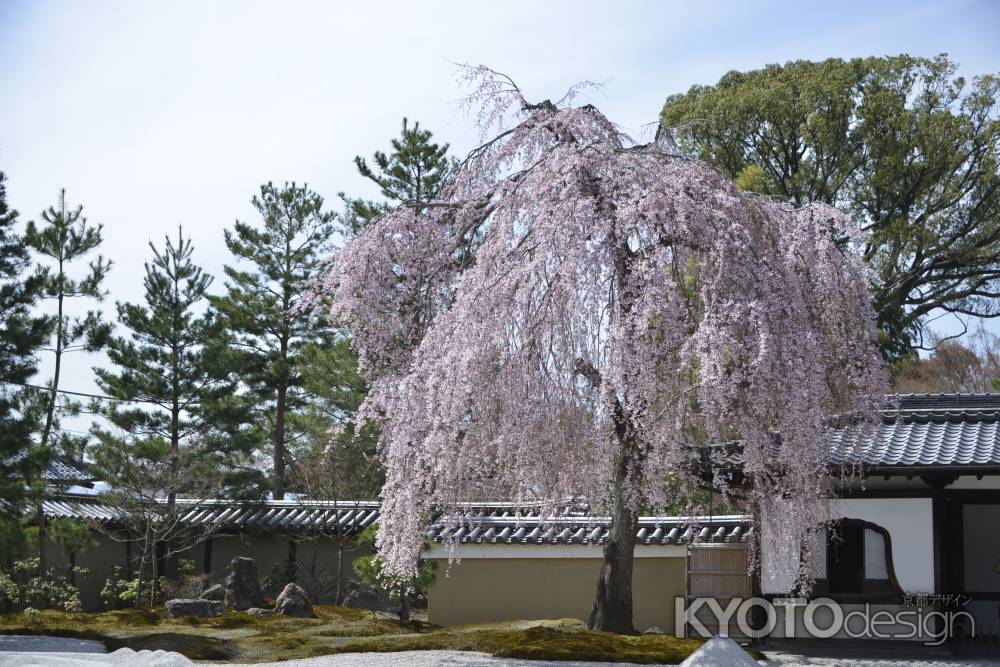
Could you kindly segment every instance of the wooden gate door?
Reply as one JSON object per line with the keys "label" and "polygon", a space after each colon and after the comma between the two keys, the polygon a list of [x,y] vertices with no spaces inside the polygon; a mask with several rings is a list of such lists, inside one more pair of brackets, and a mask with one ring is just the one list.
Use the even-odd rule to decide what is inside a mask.
{"label": "wooden gate door", "polygon": [[[748,558],[746,544],[707,543],[692,545],[689,550],[687,598],[689,607],[696,598],[714,598],[724,611],[733,599],[746,599],[752,597],[752,583],[748,571]],[[731,637],[738,641],[746,638],[738,626],[735,612],[725,628],[720,628],[716,616],[707,605],[702,605],[694,615],[711,635],[722,635]],[[687,627],[688,637],[700,637],[699,633],[689,623]]]}

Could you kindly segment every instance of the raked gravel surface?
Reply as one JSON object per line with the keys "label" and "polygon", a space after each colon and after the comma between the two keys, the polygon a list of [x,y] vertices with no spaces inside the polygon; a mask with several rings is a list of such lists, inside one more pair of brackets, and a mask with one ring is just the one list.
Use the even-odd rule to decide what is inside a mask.
{"label": "raked gravel surface", "polygon": [[[253,667],[485,667],[608,667],[630,663],[537,661],[499,658],[480,653],[452,651],[413,651],[392,653],[358,653],[261,664]],[[785,653],[766,653],[770,661],[758,664],[778,667],[914,667],[1000,667],[1000,659],[936,660],[906,660],[900,661],[877,659],[837,658],[817,658]],[[236,667],[228,665],[214,665],[211,667]],[[721,664],[714,667],[728,667]]]}
{"label": "raked gravel surface", "polygon": [[[413,652],[345,654],[292,661],[268,663],[255,667],[488,667],[608,667],[630,663],[537,661],[497,658],[486,654],[454,651],[411,651]],[[798,666],[847,667],[1000,667],[1000,655],[997,659],[939,660],[922,661],[844,658],[818,658],[786,653],[766,653],[770,661],[758,664],[786,667]],[[234,666],[216,665],[212,667],[230,667]],[[728,667],[721,664],[714,667]]]}
{"label": "raked gravel surface", "polygon": [[[540,661],[497,658],[484,653],[430,650],[386,653],[355,653],[267,663],[255,663],[253,667],[506,667],[608,667],[625,663]],[[202,667],[203,663],[193,663],[177,653],[143,651],[135,652],[124,649],[111,654],[38,652],[0,652],[0,667],[189,667],[196,665]],[[204,667],[246,667],[242,665],[215,664]]]}
{"label": "raked gravel surface", "polygon": [[[623,665],[632,663],[582,662],[545,661],[498,658],[484,653],[438,650],[408,651],[389,653],[354,653],[256,665],[253,667],[450,667],[609,667],[613,665]],[[224,665],[214,665],[211,667],[231,667]]]}
{"label": "raked gravel surface", "polygon": [[[609,667],[614,664],[623,665],[627,663],[534,661],[496,658],[485,654],[451,651],[413,651],[415,652],[345,654],[289,661],[258,664],[254,667],[520,667]],[[106,661],[107,655],[93,654],[38,652],[24,653],[0,652],[0,667],[102,667],[109,664],[118,667],[188,667],[193,664],[177,654],[157,655],[134,655],[131,660]],[[978,659],[938,661],[894,661],[874,659],[853,659],[815,658],[783,654],[771,657],[771,662],[760,664],[787,667],[791,665],[813,667],[936,667],[999,666],[1000,660]],[[214,665],[211,667],[243,667],[236,665]]]}
{"label": "raked gravel surface", "polygon": [[[627,663],[538,661],[497,658],[482,653],[451,651],[412,651],[389,653],[356,653],[259,664],[254,667],[559,667],[609,667],[614,664],[623,665]],[[18,651],[0,651],[0,667],[191,667],[195,664],[177,653],[121,650],[110,654],[95,653],[36,651],[31,649],[44,647],[37,645],[29,647],[22,645]],[[766,651],[769,662],[760,664],[778,667],[804,666],[811,667],[982,667],[991,666],[1000,667],[1000,656],[995,660],[987,658],[961,660],[957,659],[901,660],[870,658],[809,657],[793,653]],[[240,667],[228,664],[218,664],[207,667]]]}

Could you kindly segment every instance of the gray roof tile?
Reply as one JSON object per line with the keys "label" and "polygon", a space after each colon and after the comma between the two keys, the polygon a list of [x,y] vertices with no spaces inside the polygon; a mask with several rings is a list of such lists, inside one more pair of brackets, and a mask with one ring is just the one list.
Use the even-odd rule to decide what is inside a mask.
{"label": "gray roof tile", "polygon": [[882,425],[863,427],[849,426],[833,429],[830,434],[830,461],[833,465],[859,463],[877,467],[906,466],[1000,466],[1000,394],[955,394],[951,395],[908,395],[900,397],[899,411],[886,411]]}
{"label": "gray roof tile", "polygon": [[[925,394],[900,396],[898,409],[884,411],[881,424],[855,425],[833,424],[828,433],[828,462],[834,466],[858,464],[873,468],[975,466],[1000,467],[1000,394]],[[734,442],[696,449],[703,466],[711,460],[713,466],[738,467],[742,464],[739,442]],[[780,438],[775,437],[775,454],[780,450]]]}
{"label": "gray roof tile", "polygon": [[[53,459],[48,463],[41,476],[44,481],[55,483],[87,483],[95,480],[94,476],[75,466],[57,459]],[[2,468],[13,468],[27,456],[27,451],[23,450],[4,459],[2,463]]]}
{"label": "gray roof tile", "polygon": [[[194,524],[216,524],[222,529],[261,528],[306,529],[334,534],[338,529],[352,531],[364,528],[378,517],[380,503],[368,501],[363,502],[289,501],[266,501],[261,503],[241,504],[230,501],[216,500],[200,501],[178,498],[177,503],[182,506],[182,521]],[[48,518],[70,517],[111,524],[115,523],[116,510],[101,500],[100,496],[67,494],[43,500],[43,511]],[[185,506],[191,509],[183,512]]]}
{"label": "gray roof tile", "polygon": [[[610,525],[609,518],[582,515],[577,510],[572,515],[564,514],[554,517],[544,518],[536,511],[529,508],[519,520],[511,511],[494,512],[470,505],[469,511],[463,516],[457,528],[453,528],[455,521],[439,522],[432,525],[427,534],[428,539],[437,543],[457,541],[461,543],[542,545],[547,544],[602,544],[607,541]],[[674,517],[640,517],[636,539],[638,545],[683,545],[689,543],[696,534],[690,519]],[[714,543],[745,542],[751,533],[748,516],[720,516],[701,520],[695,541]]]}

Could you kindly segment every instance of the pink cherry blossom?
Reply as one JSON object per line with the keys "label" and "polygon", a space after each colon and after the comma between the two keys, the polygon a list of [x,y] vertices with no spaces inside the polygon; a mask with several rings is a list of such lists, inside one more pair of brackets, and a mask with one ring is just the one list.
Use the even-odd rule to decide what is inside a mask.
{"label": "pink cherry blossom", "polygon": [[[625,523],[674,502],[702,481],[691,463],[691,447],[741,439],[752,508],[785,513],[780,540],[808,545],[821,518],[819,499],[831,493],[822,435],[827,414],[850,412],[871,416],[885,382],[864,266],[851,249],[856,230],[842,212],[819,203],[802,208],[739,191],[724,174],[674,153],[663,143],[636,145],[593,106],[529,105],[512,81],[486,68],[467,68],[464,75],[479,84],[469,99],[482,126],[498,134],[467,156],[431,206],[405,206],[384,215],[334,256],[313,289],[312,304],[348,327],[371,388],[359,418],[379,422],[386,473],[378,545],[390,575],[405,578],[413,574],[429,518],[440,513],[457,525],[467,501],[498,498],[556,509],[572,497]],[[621,527],[629,567],[632,559],[627,525]],[[799,577],[806,582],[810,564],[804,563]]]}

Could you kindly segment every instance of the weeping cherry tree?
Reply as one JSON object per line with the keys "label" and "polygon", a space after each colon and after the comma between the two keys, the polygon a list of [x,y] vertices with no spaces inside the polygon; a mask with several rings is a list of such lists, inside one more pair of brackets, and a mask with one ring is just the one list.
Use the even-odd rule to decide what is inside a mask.
{"label": "weeping cherry tree", "polygon": [[[510,79],[485,67],[465,67],[462,75],[475,91],[466,99],[489,140],[467,155],[430,205],[402,206],[377,219],[331,259],[324,274],[314,284],[311,304],[348,326],[371,388],[359,418],[379,422],[386,475],[378,545],[388,574],[404,581],[413,576],[431,514],[457,527],[466,501],[490,495],[555,511],[567,498],[582,499],[612,517],[589,626],[604,630],[633,633],[631,581],[639,512],[661,509],[700,482],[692,463],[692,447],[739,437],[753,506],[783,516],[777,539],[796,544],[809,543],[821,518],[819,499],[830,491],[822,444],[824,417],[832,412],[873,415],[884,380],[863,267],[851,250],[851,222],[832,207],[817,204],[801,208],[738,191],[727,177],[658,143],[636,145],[592,105],[572,106],[575,89],[559,102],[529,103]],[[798,578],[808,578],[808,548]]]}

